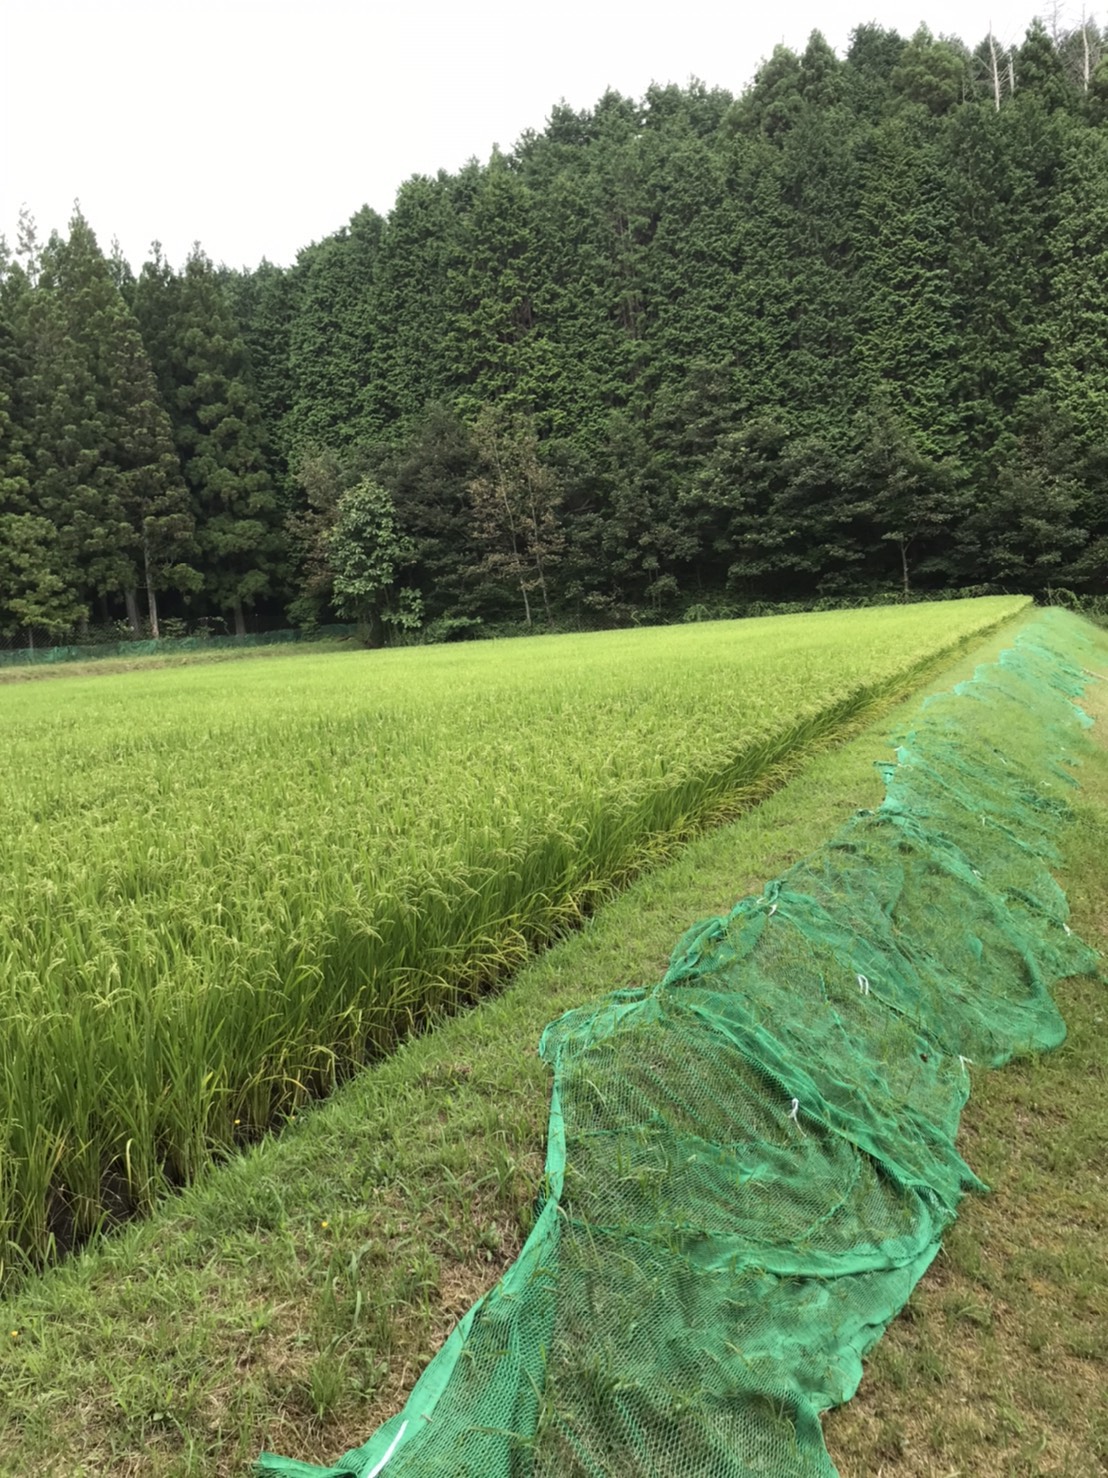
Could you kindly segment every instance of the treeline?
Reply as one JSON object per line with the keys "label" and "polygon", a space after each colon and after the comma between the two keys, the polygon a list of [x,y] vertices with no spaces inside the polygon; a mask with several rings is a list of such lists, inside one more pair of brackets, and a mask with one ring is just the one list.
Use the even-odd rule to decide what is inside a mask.
{"label": "treeline", "polygon": [[756,602],[979,590],[1102,592],[1108,572],[1108,35],[1091,24],[1053,36],[1037,22],[1014,50],[859,26],[843,60],[815,33],[801,55],[779,47],[741,98],[699,85],[653,87],[640,103],[610,92],[589,112],[555,107],[546,128],[482,164],[405,183],[387,219],[363,208],[341,232],[303,250],[292,268],[228,272],[196,249],[178,272],[156,251],[136,276],[117,252],[105,257],[83,217],[41,245],[27,219],[0,276],[0,633],[56,635],[107,619],[157,631],[161,620],[221,616],[236,627],[349,619],[446,635],[490,622],[621,622],[743,609]]}

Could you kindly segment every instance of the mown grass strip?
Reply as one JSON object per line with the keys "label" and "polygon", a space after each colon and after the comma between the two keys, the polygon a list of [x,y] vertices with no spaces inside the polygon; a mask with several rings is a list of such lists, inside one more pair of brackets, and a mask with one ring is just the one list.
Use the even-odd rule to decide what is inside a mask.
{"label": "mown grass strip", "polygon": [[425,1021],[471,1000],[642,870],[669,857],[698,829],[733,814],[779,781],[800,755],[918,676],[938,655],[1014,614],[1021,600],[994,600],[517,643],[252,664],[234,675],[196,668],[130,680],[6,694],[11,740],[0,760],[8,854],[0,891],[0,1234],[16,1271],[48,1261],[114,1218],[148,1210],[162,1193],[277,1123]]}
{"label": "mown grass strip", "polygon": [[[534,1049],[550,1017],[612,988],[659,978],[674,942],[692,918],[720,911],[825,839],[853,809],[880,796],[872,762],[888,755],[886,735],[911,719],[915,697],[849,743],[812,759],[792,782],[738,822],[697,840],[674,863],[647,876],[516,977],[510,989],[361,1074],[329,1101],[168,1204],[155,1218],[41,1279],[9,1301],[0,1362],[0,1471],[178,1475],[244,1475],[261,1447],[319,1460],[346,1450],[391,1412],[458,1315],[495,1280],[524,1237],[542,1162],[550,1083]],[[980,1320],[941,1310],[952,1334],[937,1363],[903,1320],[879,1347],[861,1395],[829,1425],[833,1450],[844,1474],[950,1472],[959,1451],[962,1472],[1093,1472],[1100,1441],[1089,1385],[1104,1374],[1095,1346],[1096,1309],[1106,1293],[1108,1187],[1095,1158],[1105,1133],[1102,987],[1077,981],[1065,990],[1071,1037],[1060,1053],[983,1078],[964,1116],[967,1136],[994,1112],[996,1159],[967,1150],[996,1191],[965,1203],[954,1234],[969,1249],[983,1244],[983,1214],[999,1228],[1030,1208],[1035,1224],[1017,1237],[1048,1262],[1049,1311],[1032,1286],[1010,1317],[1024,1321],[1026,1340],[998,1359]],[[1108,758],[1087,764],[1067,884],[1078,929],[1108,946]],[[989,1450],[967,1446],[966,1404],[987,1414],[1011,1410],[1055,1466],[987,1467]],[[1061,1137],[1031,1131],[1029,1164],[1014,1178],[1001,1162],[1013,1139],[1002,1094],[1022,1083],[1042,1113],[1072,1125]],[[973,657],[983,661],[1012,639],[1010,626]],[[968,673],[968,660],[935,678],[939,690]],[[945,1263],[922,1285],[911,1310],[928,1297]],[[902,1456],[890,1453],[906,1420]],[[1058,1358],[1065,1341],[1081,1353]],[[976,1287],[973,1310],[989,1292]]]}

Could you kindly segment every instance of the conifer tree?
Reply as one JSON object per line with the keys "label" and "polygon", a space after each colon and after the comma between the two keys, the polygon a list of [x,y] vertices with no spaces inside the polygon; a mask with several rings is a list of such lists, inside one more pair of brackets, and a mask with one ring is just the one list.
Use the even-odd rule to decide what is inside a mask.
{"label": "conifer tree", "polygon": [[35,630],[56,633],[67,631],[82,616],[82,609],[63,576],[57,532],[50,521],[35,512],[30,476],[32,469],[27,453],[26,428],[20,424],[18,396],[25,370],[12,318],[24,307],[31,286],[21,268],[13,267],[5,245],[0,241],[0,635],[11,637],[22,629],[33,644]]}
{"label": "conifer tree", "polygon": [[410,423],[429,402],[451,399],[454,391],[444,333],[447,317],[447,279],[456,262],[459,220],[480,174],[476,165],[468,165],[453,179],[441,172],[435,179],[417,176],[402,184],[382,236],[374,267],[373,306],[375,333],[369,362],[365,367],[366,425],[379,432],[398,423]]}
{"label": "conifer tree", "polygon": [[950,366],[958,360],[959,307],[951,285],[950,243],[954,222],[947,170],[937,127],[926,104],[914,101],[886,119],[876,128],[866,157],[864,187],[852,228],[858,308],[854,321],[855,353],[866,374],[869,392],[885,394],[895,416],[922,438],[923,450],[950,444],[957,418],[949,392]]}
{"label": "conifer tree", "polygon": [[110,457],[110,433],[98,389],[89,336],[73,331],[83,311],[93,308],[81,277],[92,278],[83,232],[78,232],[74,252],[66,263],[66,244],[54,233],[32,264],[34,286],[17,304],[16,330],[24,355],[24,372],[20,389],[23,427],[29,454],[35,508],[56,530],[68,581],[87,613],[96,596],[118,595],[135,580],[131,532],[122,503],[119,478]]}
{"label": "conifer tree", "polygon": [[287,482],[291,461],[295,456],[292,413],[300,398],[300,384],[292,365],[292,338],[301,314],[301,281],[297,269],[285,270],[264,259],[254,270],[224,274],[225,292],[242,333],[265,432],[266,453],[280,485]]}
{"label": "conifer tree", "polygon": [[494,154],[458,228],[458,264],[447,274],[448,315],[442,329],[452,382],[457,388],[457,405],[462,416],[475,417],[483,404],[496,402],[527,413],[542,394],[544,341],[536,316],[533,203],[530,189],[499,154]]}
{"label": "conifer tree", "polygon": [[375,334],[373,300],[375,268],[385,222],[374,212],[364,207],[343,230],[301,252],[292,276],[296,298],[296,311],[287,340],[290,407],[284,433],[288,448],[348,445],[367,433],[368,386]]}
{"label": "conifer tree", "polygon": [[189,255],[183,273],[175,275],[158,253],[144,267],[136,287],[136,310],[170,415],[183,473],[190,496],[203,594],[219,609],[232,614],[237,635],[246,632],[245,610],[282,589],[287,551],[282,528],[284,514],[264,452],[264,429],[243,340],[214,266],[198,246]]}
{"label": "conifer tree", "polygon": [[477,454],[467,427],[452,409],[441,404],[430,404],[416,422],[409,437],[394,451],[380,475],[392,494],[397,517],[415,547],[414,562],[429,618],[452,616],[462,621],[473,619],[473,608],[482,604],[467,575],[480,560],[480,551],[475,546],[468,486],[479,474]]}
{"label": "conifer tree", "polygon": [[613,171],[607,156],[626,147],[625,141],[609,136],[616,123],[611,110],[577,113],[562,105],[554,109],[546,133],[526,139],[519,150],[519,173],[528,190],[526,239],[516,261],[526,263],[527,301],[538,333],[530,332],[526,342],[514,351],[518,358],[527,353],[527,385],[516,388],[517,403],[527,406],[545,436],[570,437],[578,448],[597,448],[605,438],[608,412],[628,399],[639,347],[629,343],[618,307],[613,302],[613,235],[608,194]]}
{"label": "conifer tree", "polygon": [[196,576],[186,559],[191,545],[191,521],[166,412],[136,323],[80,210],[73,215],[67,240],[53,239],[44,252],[38,282],[23,304],[22,322],[27,366],[26,398],[35,508],[54,525],[64,557],[76,572],[79,591],[85,601],[123,599],[132,630],[140,629],[137,590],[144,587],[150,628],[158,634],[156,591],[170,587],[190,589]]}
{"label": "conifer tree", "polygon": [[1047,384],[1057,405],[1072,418],[1085,451],[1108,455],[1108,176],[1108,135],[1100,129],[1083,129],[1071,135],[1058,190],[1058,222],[1052,242],[1053,271],[1051,289],[1053,308],[1047,355]]}
{"label": "conifer tree", "polygon": [[1108,276],[1108,138],[1103,129],[1085,129],[1071,136],[1060,187],[1059,218],[1053,241],[1053,307],[1045,381],[1050,403],[1059,419],[1073,431],[1067,451],[1069,476],[1076,476],[1081,490],[1081,518],[1090,532],[1089,548],[1078,561],[1078,581],[1099,594],[1108,580],[1108,303],[1104,294]]}

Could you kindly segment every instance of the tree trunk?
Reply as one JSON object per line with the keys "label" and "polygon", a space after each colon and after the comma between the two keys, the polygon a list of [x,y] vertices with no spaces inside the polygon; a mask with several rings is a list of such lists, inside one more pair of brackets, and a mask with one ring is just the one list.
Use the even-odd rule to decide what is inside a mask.
{"label": "tree trunk", "polygon": [[548,626],[552,624],[552,617],[543,567],[541,561],[536,560],[536,570],[544,608],[546,620]]}
{"label": "tree trunk", "polygon": [[909,569],[907,555],[908,544],[902,537],[898,542],[902,563],[903,597],[904,601],[908,602],[910,598]]}
{"label": "tree trunk", "polygon": [[542,599],[547,625],[551,625],[551,616],[543,566],[541,550],[542,546],[541,535],[533,482],[529,476],[528,481],[529,500],[530,544],[531,557]]}
{"label": "tree trunk", "polygon": [[526,623],[529,629],[532,624],[531,610],[523,573],[523,558],[520,551],[515,520],[503,479],[500,486],[510,538],[512,563],[517,573],[524,602]]}
{"label": "tree trunk", "polygon": [[138,610],[136,591],[132,588],[129,588],[124,592],[128,623],[135,639],[141,638],[141,623]]}
{"label": "tree trunk", "polygon": [[151,636],[157,641],[160,637],[156,592],[154,586],[148,544],[144,537],[143,545],[145,578]]}
{"label": "tree trunk", "polygon": [[989,39],[989,46],[993,87],[995,110],[999,112],[1000,108],[1000,86],[997,53],[993,34],[990,28]]}
{"label": "tree trunk", "polygon": [[528,480],[531,545],[531,553],[541,594],[547,625],[552,625],[552,617],[545,577],[543,533],[536,501],[535,476],[529,474]]}
{"label": "tree trunk", "polygon": [[235,626],[235,636],[242,637],[246,635],[245,615],[241,599],[235,598],[233,605],[233,610]]}

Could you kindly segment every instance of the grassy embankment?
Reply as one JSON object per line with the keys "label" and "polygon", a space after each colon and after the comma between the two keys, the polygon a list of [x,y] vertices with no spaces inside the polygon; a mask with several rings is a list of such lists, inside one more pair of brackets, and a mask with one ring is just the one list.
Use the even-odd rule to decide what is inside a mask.
{"label": "grassy embankment", "polygon": [[[884,735],[914,711],[916,698],[846,745],[815,757],[789,785],[737,822],[693,843],[676,862],[643,878],[586,926],[520,972],[510,990],[362,1074],[331,1101],[172,1202],[153,1220],[24,1289],[6,1308],[11,1328],[0,1363],[0,1472],[242,1475],[260,1446],[324,1460],[363,1438],[392,1409],[457,1315],[492,1282],[520,1246],[541,1166],[549,1081],[533,1047],[549,1017],[613,987],[659,977],[675,938],[692,918],[719,911],[824,839],[854,808],[880,793],[871,762],[885,753]],[[1108,1423],[1096,1400],[1108,1372],[1105,1338],[1108,1202],[1102,986],[1079,980],[1060,992],[1072,1034],[1059,1053],[979,1078],[963,1122],[968,1156],[996,1191],[966,1203],[943,1256],[876,1352],[859,1398],[828,1423],[832,1450],[844,1474],[1099,1473],[1108,1459]],[[1086,764],[1067,877],[1076,928],[1108,948],[1108,755]],[[941,689],[964,674],[964,665],[935,679]],[[1011,626],[987,645],[993,652],[1012,638]]]}

